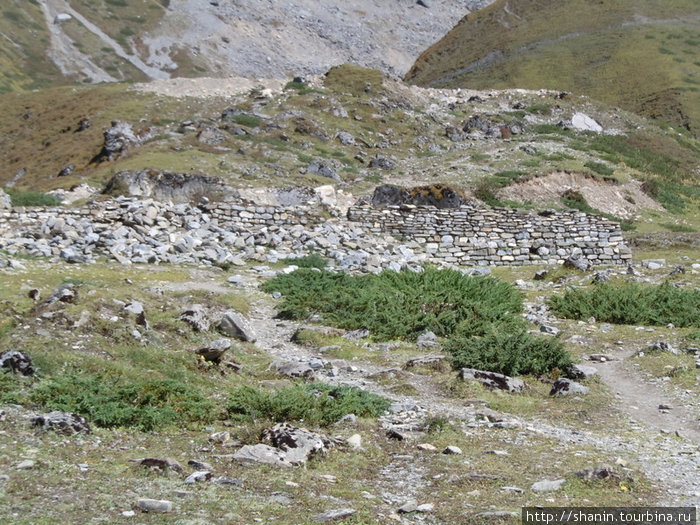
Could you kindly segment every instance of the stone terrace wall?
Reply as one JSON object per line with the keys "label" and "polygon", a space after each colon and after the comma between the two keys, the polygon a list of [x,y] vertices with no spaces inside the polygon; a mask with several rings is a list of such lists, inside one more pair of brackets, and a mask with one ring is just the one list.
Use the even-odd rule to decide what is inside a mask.
{"label": "stone terrace wall", "polygon": [[[165,205],[161,203],[148,204],[134,199],[118,199],[113,201],[100,202],[78,208],[48,207],[18,207],[0,210],[0,233],[9,229],[22,226],[42,225],[48,221],[62,220],[66,221],[86,219],[101,223],[125,223],[146,226],[156,225],[160,222],[166,222],[180,226],[186,226],[190,205]],[[305,207],[287,208],[233,205],[228,203],[213,203],[199,208],[206,214],[208,219],[216,221],[220,227],[230,227],[234,229],[253,229],[265,227],[285,225],[313,225],[324,221],[317,211]]]}
{"label": "stone terrace wall", "polygon": [[622,263],[631,258],[631,252],[625,244],[618,224],[603,218],[572,210],[535,213],[506,208],[482,208],[467,205],[457,209],[438,209],[431,207],[402,206],[376,207],[364,205],[349,208],[348,219],[364,224],[372,234],[388,233],[424,244],[426,252],[433,258],[449,263],[466,266],[509,265],[543,263],[560,263],[570,256],[583,256],[592,263]]}

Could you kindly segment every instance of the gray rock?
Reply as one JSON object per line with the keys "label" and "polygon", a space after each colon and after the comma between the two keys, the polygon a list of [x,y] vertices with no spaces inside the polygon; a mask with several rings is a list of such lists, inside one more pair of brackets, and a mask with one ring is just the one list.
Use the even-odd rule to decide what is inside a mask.
{"label": "gray rock", "polygon": [[408,360],[403,366],[404,369],[408,369],[421,366],[436,367],[447,360],[446,356],[440,355],[428,355],[426,356],[421,356]]}
{"label": "gray rock", "polygon": [[218,145],[226,140],[226,135],[221,131],[217,128],[212,126],[207,126],[201,129],[197,135],[197,140],[202,143],[212,145]]}
{"label": "gray rock", "polygon": [[186,322],[191,325],[194,330],[198,332],[205,332],[209,330],[211,322],[206,311],[202,305],[193,305],[189,307],[180,315],[179,319]]}
{"label": "gray rock", "polygon": [[417,511],[418,505],[417,501],[414,499],[412,499],[407,501],[398,508],[398,513],[402,514],[412,513]]}
{"label": "gray rock", "polygon": [[342,179],[333,167],[329,164],[325,162],[316,160],[312,161],[306,169],[306,174],[315,174],[341,182],[342,182]]}
{"label": "gray rock", "polygon": [[11,198],[4,190],[0,188],[0,209],[8,209],[12,207],[12,202]]}
{"label": "gray rock", "polygon": [[231,342],[229,339],[221,338],[209,343],[205,346],[194,351],[205,360],[210,362],[219,363],[224,354],[231,346]]}
{"label": "gray rock", "polygon": [[137,500],[136,506],[143,512],[162,513],[170,513],[173,509],[173,505],[171,501],[165,500],[158,500],[143,498]]}
{"label": "gray rock", "polygon": [[589,388],[569,379],[563,378],[558,378],[553,384],[549,394],[551,396],[566,396],[571,395],[586,394],[589,392]]}
{"label": "gray rock", "polygon": [[369,337],[370,331],[366,329],[358,329],[356,330],[350,331],[344,334],[343,338],[351,340],[363,339]]}
{"label": "gray rock", "polygon": [[85,418],[77,414],[57,411],[39,415],[32,418],[30,423],[34,427],[39,427],[45,431],[53,431],[60,434],[66,435],[70,435],[81,432],[88,433],[92,432],[90,426]]}
{"label": "gray rock", "polygon": [[257,444],[255,445],[246,445],[233,454],[233,459],[245,463],[260,463],[283,467],[290,467],[294,465],[286,459],[286,452],[271,446],[263,444]]}
{"label": "gray rock", "polygon": [[497,373],[486,371],[482,371],[469,368],[463,368],[459,374],[459,378],[463,380],[473,380],[478,381],[485,386],[489,388],[495,388],[513,393],[519,393],[524,389],[525,384],[522,380]]}
{"label": "gray rock", "polygon": [[554,335],[556,335],[560,333],[559,329],[555,327],[550,325],[542,324],[540,327],[540,332],[547,334]]}
{"label": "gray rock", "polygon": [[436,335],[431,331],[426,331],[418,337],[416,345],[426,347],[438,346],[438,339]]}
{"label": "gray rock", "polygon": [[202,482],[211,480],[212,476],[211,472],[207,471],[196,471],[191,474],[183,481],[187,484],[193,484],[197,482]]}
{"label": "gray rock", "polygon": [[115,160],[130,149],[140,144],[140,139],[137,137],[129,123],[122,121],[112,121],[110,128],[104,131],[104,144],[102,150],[93,160],[98,162]]}
{"label": "gray rock", "polygon": [[257,339],[247,319],[241,314],[233,310],[228,310],[223,316],[217,326],[218,330],[231,337],[233,337],[243,341],[254,343]]}
{"label": "gray rock", "polygon": [[537,271],[534,276],[534,280],[544,280],[545,278],[548,274],[548,270],[539,270],[541,271]]}
{"label": "gray rock", "polygon": [[217,477],[211,478],[211,483],[218,485],[229,485],[233,486],[242,487],[243,483],[238,479],[224,476]]}
{"label": "gray rock", "polygon": [[212,466],[208,463],[196,460],[188,460],[187,464],[197,470],[206,470],[210,471],[213,470]]}
{"label": "gray rock", "polygon": [[36,465],[35,461],[30,459],[26,459],[22,461],[15,467],[18,470],[29,470],[33,469]]}
{"label": "gray rock", "polygon": [[180,473],[183,470],[181,465],[175,460],[168,458],[155,458],[149,457],[147,458],[143,458],[131,460],[132,463],[152,469],[163,471],[163,472],[169,469]]}
{"label": "gray rock", "polygon": [[678,355],[679,353],[678,349],[677,349],[670,344],[666,342],[662,341],[655,341],[648,349],[649,352],[666,352],[670,353],[674,355]]}
{"label": "gray rock", "polygon": [[276,362],[271,365],[277,373],[290,377],[297,378],[313,378],[315,375],[315,370],[306,363],[296,362]]}
{"label": "gray rock", "polygon": [[563,262],[563,266],[566,268],[570,268],[575,269],[581,271],[586,271],[591,266],[588,260],[582,257],[572,255]]}
{"label": "gray rock", "polygon": [[113,176],[104,188],[103,193],[116,196],[121,195],[141,197],[149,197],[159,201],[181,203],[197,201],[203,196],[211,197],[219,197],[232,192],[231,188],[225,185],[221,179],[205,175],[152,170],[144,171],[122,171]]}
{"label": "gray rock", "polygon": [[278,423],[273,427],[264,431],[262,435],[262,441],[284,452],[285,456],[285,460],[295,465],[303,464],[317,454],[326,452],[332,445],[331,441],[326,437],[322,435],[303,428],[293,426],[287,423]]}
{"label": "gray rock", "polygon": [[591,377],[597,374],[598,372],[597,368],[590,366],[578,364],[574,364],[568,369],[567,373],[571,378],[578,379],[583,379]]}
{"label": "gray rock", "polygon": [[314,521],[321,523],[325,523],[336,520],[342,519],[350,516],[356,513],[356,510],[349,508],[343,508],[341,509],[337,509],[318,514],[314,516]]}
{"label": "gray rock", "polygon": [[547,492],[558,491],[565,482],[565,479],[559,479],[555,480],[544,480],[536,482],[532,484],[531,489],[536,492]]}
{"label": "gray rock", "polygon": [[452,455],[459,455],[463,453],[461,449],[459,447],[455,446],[447,446],[442,452],[443,454]]}
{"label": "gray rock", "polygon": [[340,131],[337,135],[338,140],[343,144],[348,146],[353,145],[355,144],[355,140],[353,136],[349,133],[344,131]]}
{"label": "gray rock", "polygon": [[33,375],[35,371],[31,357],[26,353],[12,350],[8,350],[0,354],[0,368],[6,369],[13,373],[18,373],[25,376]]}
{"label": "gray rock", "polygon": [[143,304],[138,301],[132,301],[126,306],[125,306],[124,310],[135,315],[139,315],[144,313],[144,309]]}
{"label": "gray rock", "polygon": [[370,168],[374,167],[378,167],[384,170],[394,170],[396,167],[396,162],[388,157],[382,155],[378,155],[370,160],[369,165]]}
{"label": "gray rock", "polygon": [[571,120],[571,126],[575,129],[583,131],[591,131],[599,133],[603,131],[602,126],[592,118],[585,114],[580,112],[576,112],[573,116]]}

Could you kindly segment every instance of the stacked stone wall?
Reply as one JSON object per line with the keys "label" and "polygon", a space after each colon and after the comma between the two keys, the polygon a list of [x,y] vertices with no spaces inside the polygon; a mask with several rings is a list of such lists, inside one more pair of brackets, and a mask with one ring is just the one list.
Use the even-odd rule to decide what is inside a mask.
{"label": "stacked stone wall", "polygon": [[437,209],[433,207],[402,206],[376,207],[364,205],[350,208],[347,218],[365,225],[370,232],[375,234],[386,233],[419,242],[431,257],[444,262],[465,266],[508,265],[561,262],[571,256],[583,256],[592,263],[621,263],[631,258],[631,254],[623,239],[619,224],[606,219],[574,210],[542,212],[538,213],[508,208],[482,208],[474,206],[463,206],[457,209]]}

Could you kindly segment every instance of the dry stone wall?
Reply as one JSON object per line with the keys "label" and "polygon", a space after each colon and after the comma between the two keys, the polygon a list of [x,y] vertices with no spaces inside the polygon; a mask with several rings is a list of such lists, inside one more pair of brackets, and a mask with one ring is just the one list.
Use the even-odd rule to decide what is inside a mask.
{"label": "dry stone wall", "polygon": [[592,264],[601,263],[611,264],[624,262],[631,258],[631,253],[624,241],[619,225],[604,218],[573,210],[542,212],[538,213],[506,208],[484,208],[468,205],[455,209],[440,209],[407,205],[380,208],[364,205],[352,207],[348,213],[348,219],[365,224],[369,231],[376,234],[387,233],[419,242],[432,258],[457,265],[472,266],[532,264],[546,262],[561,262],[571,256],[582,256]]}
{"label": "dry stone wall", "polygon": [[417,267],[426,262],[456,266],[478,266],[559,263],[572,256],[585,259],[590,263],[620,264],[631,258],[618,224],[602,218],[571,210],[536,213],[504,208],[484,208],[468,205],[455,209],[410,206],[376,207],[360,205],[349,208],[347,219],[320,207],[295,207],[247,206],[228,203],[213,203],[202,206],[175,204],[121,197],[78,208],[15,208],[0,210],[0,249],[40,256],[58,256],[70,262],[90,262],[98,255],[106,255],[121,262],[216,263],[273,259],[318,252],[336,262],[342,268],[376,272],[383,268]]}

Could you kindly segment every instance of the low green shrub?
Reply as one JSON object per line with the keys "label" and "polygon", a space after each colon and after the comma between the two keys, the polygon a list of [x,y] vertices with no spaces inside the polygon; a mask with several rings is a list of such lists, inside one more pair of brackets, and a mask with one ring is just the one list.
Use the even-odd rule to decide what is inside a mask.
{"label": "low green shrub", "polygon": [[262,122],[262,119],[254,115],[246,114],[237,114],[230,119],[237,124],[248,127],[253,128],[259,127]]}
{"label": "low green shrub", "polygon": [[5,188],[6,193],[11,197],[12,206],[57,206],[61,205],[61,201],[57,197],[37,191],[23,191],[10,188]]}
{"label": "low green shrub", "polygon": [[295,265],[301,268],[313,268],[322,269],[326,267],[328,263],[326,259],[319,255],[314,253],[306,256],[285,259],[285,262],[291,265]]}
{"label": "low green shrub", "polygon": [[30,401],[46,409],[74,412],[84,416],[93,424],[102,427],[133,427],[147,432],[168,425],[213,421],[217,413],[215,404],[200,393],[195,387],[170,379],[149,379],[137,382],[97,376],[82,376],[72,374],[63,376],[52,377],[41,382],[30,392]]}
{"label": "low green shrub", "polygon": [[230,395],[227,410],[233,420],[251,421],[270,420],[276,422],[299,421],[309,425],[325,426],[336,422],[344,416],[352,413],[359,417],[378,417],[389,407],[389,401],[377,395],[355,387],[329,385],[321,383],[306,384],[299,384],[273,392],[247,387],[239,388]]}
{"label": "low green shrub", "polygon": [[677,288],[667,282],[656,286],[643,286],[637,283],[627,283],[620,285],[606,283],[597,285],[589,289],[570,289],[562,296],[553,296],[548,302],[554,313],[558,316],[573,319],[586,319],[593,317],[600,322],[636,325],[665,325],[672,322],[676,327],[700,327],[700,291]]}
{"label": "low green shrub", "polygon": [[428,268],[422,272],[402,271],[385,271],[379,274],[353,276],[312,269],[300,269],[288,274],[280,275],[264,284],[262,290],[269,292],[278,291],[285,296],[280,306],[280,318],[305,319],[314,314],[321,314],[325,321],[346,329],[367,328],[376,340],[402,339],[413,340],[428,329],[440,336],[450,335],[461,321],[474,319],[492,321],[522,310],[522,294],[509,284],[489,277],[467,277],[457,271]]}
{"label": "low green shrub", "polygon": [[602,163],[594,161],[588,161],[583,165],[588,168],[594,172],[600,175],[606,176],[614,174],[614,169],[613,169],[606,165]]}
{"label": "low green shrub", "polygon": [[385,271],[377,275],[354,276],[310,269],[301,269],[286,275],[280,275],[262,286],[266,292],[278,291],[284,295],[279,316],[294,319],[303,319],[320,313],[325,322],[347,329],[368,328],[375,340],[401,339],[413,340],[427,329],[446,339],[445,347],[453,356],[453,365],[458,368],[469,366],[510,374],[534,373],[541,374],[556,368],[563,369],[569,362],[568,355],[558,340],[533,337],[527,333],[527,325],[518,315],[522,308],[522,294],[507,283],[488,277],[467,277],[456,271],[427,268],[422,273]]}
{"label": "low green shrub", "polygon": [[446,341],[445,350],[452,354],[452,363],[455,368],[472,368],[491,371],[509,375],[519,375],[524,374],[543,375],[554,370],[565,371],[572,363],[570,356],[559,339],[546,336],[534,336],[528,333],[526,322],[514,317],[499,323],[494,323],[480,329],[467,325],[460,327],[454,335]]}

